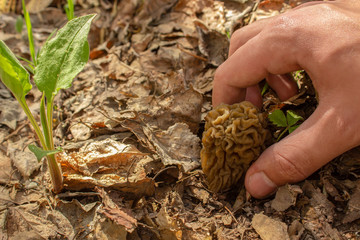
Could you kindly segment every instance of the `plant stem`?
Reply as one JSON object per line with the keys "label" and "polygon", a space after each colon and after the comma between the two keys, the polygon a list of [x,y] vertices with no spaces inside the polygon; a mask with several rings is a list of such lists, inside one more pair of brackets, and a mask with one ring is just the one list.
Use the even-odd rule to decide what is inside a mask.
{"label": "plant stem", "polygon": [[[49,131],[50,142],[48,143],[46,142],[43,134],[40,128],[31,112],[26,103],[25,100],[23,101],[18,100],[21,105],[21,106],[29,119],[39,139],[42,146],[45,150],[52,150],[54,149],[52,129],[52,123],[51,126],[47,128],[52,130]],[[63,186],[63,179],[61,169],[58,164],[55,157],[55,153],[47,156],[49,170],[50,172],[53,188],[54,193],[58,193],[62,190]],[[48,105],[51,105],[51,109],[52,109],[53,101]],[[52,120],[52,110],[50,114]],[[53,122],[51,121],[49,120],[49,122]],[[50,147],[47,146],[52,146]]]}
{"label": "plant stem", "polygon": [[47,118],[49,134],[49,146],[51,146],[50,150],[54,150],[53,133],[53,106],[54,96],[52,96],[51,99],[47,99]]}
{"label": "plant stem", "polygon": [[48,132],[52,131],[49,129],[47,117],[45,107],[45,95],[44,93],[41,99],[40,110],[41,127],[42,125],[43,132],[48,149],[52,149],[51,142],[49,138],[50,137],[50,133]]}
{"label": "plant stem", "polygon": [[[58,193],[62,190],[63,186],[63,180],[62,173],[61,169],[58,164],[55,157],[55,154],[51,154],[53,155],[48,155],[47,160],[48,158],[48,163],[52,181],[53,183],[53,189],[54,193]],[[53,110],[54,96],[52,96],[51,99],[47,99],[47,105],[46,103],[47,111],[47,121],[48,137],[49,141],[48,143],[50,150],[54,150],[55,149],[54,145],[53,136]]]}
{"label": "plant stem", "polygon": [[51,177],[53,188],[54,193],[60,193],[63,187],[63,179],[61,169],[58,164],[55,157],[55,154],[47,155],[48,165]]}
{"label": "plant stem", "polygon": [[74,5],[72,0],[68,0],[67,3],[68,1],[69,14],[68,19],[69,21],[73,19],[74,17]]}
{"label": "plant stem", "polygon": [[42,133],[40,128],[31,112],[26,103],[25,98],[23,101],[18,99],[18,101],[26,114],[37,135],[42,146],[45,150],[49,150],[45,141],[45,139],[43,133]]}
{"label": "plant stem", "polygon": [[278,142],[284,134],[288,131],[289,127],[288,125],[281,133],[277,139],[276,141]]}

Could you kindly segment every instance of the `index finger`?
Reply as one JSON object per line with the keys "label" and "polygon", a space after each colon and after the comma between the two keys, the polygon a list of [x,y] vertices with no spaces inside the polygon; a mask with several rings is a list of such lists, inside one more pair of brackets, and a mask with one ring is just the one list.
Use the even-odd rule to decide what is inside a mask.
{"label": "index finger", "polygon": [[[275,24],[271,27],[267,27],[236,50],[217,70],[215,74],[213,86],[213,105],[214,107],[222,103],[231,104],[245,100],[245,88],[257,84],[269,74],[282,74],[301,69],[296,58],[296,50],[293,33],[284,27],[284,24]],[[286,17],[282,17],[279,22],[286,21]]]}

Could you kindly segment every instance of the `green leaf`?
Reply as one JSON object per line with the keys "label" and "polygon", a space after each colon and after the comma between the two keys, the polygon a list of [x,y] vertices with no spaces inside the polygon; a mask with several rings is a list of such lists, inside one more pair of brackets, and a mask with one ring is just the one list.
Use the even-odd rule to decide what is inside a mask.
{"label": "green leaf", "polygon": [[43,131],[43,132],[47,146],[48,149],[50,149],[53,147],[50,145],[51,141],[50,136],[51,136],[50,132],[51,130],[49,128],[46,114],[45,105],[45,96],[44,93],[41,99],[40,106],[40,118]]}
{"label": "green leaf", "polygon": [[21,64],[16,57],[1,39],[0,41],[0,77],[2,81],[5,85],[14,95],[19,101],[26,104],[25,99],[26,94],[31,90],[32,86],[29,79],[29,74],[26,70]]}
{"label": "green leaf", "polygon": [[34,80],[40,91],[45,92],[45,95],[49,101],[61,89],[65,89],[70,87],[73,79],[83,68],[88,60],[89,56],[89,47],[87,37],[90,27],[91,22],[95,16],[94,14],[76,18],[70,21],[61,29],[58,32],[55,37],[46,42],[39,54],[38,59],[38,63],[35,70]]}
{"label": "green leaf", "polygon": [[45,150],[34,145],[29,145],[28,147],[30,151],[34,153],[37,158],[38,162],[39,161],[44,157],[58,153],[62,151],[61,147],[53,150]]}
{"label": "green leaf", "polygon": [[22,17],[23,16],[19,15],[16,20],[15,27],[16,31],[19,33],[21,33],[23,28],[23,22],[24,22]]}
{"label": "green leaf", "polygon": [[266,81],[263,87],[261,92],[261,96],[263,96],[269,88],[269,86],[267,82]]}
{"label": "green leaf", "polygon": [[282,111],[278,109],[275,110],[269,114],[269,120],[275,125],[279,127],[287,127],[287,120],[283,111]]}
{"label": "green leaf", "polygon": [[29,44],[30,55],[31,55],[33,62],[36,67],[37,61],[35,54],[35,46],[33,38],[32,26],[29,13],[26,8],[25,2],[26,1],[22,0],[22,6],[24,14],[25,21],[27,29]]}
{"label": "green leaf", "polygon": [[289,131],[288,129],[290,135],[290,133],[291,133],[299,127],[301,125],[296,125],[289,127]]}
{"label": "green leaf", "polygon": [[303,118],[302,117],[298,115],[294,112],[290,110],[287,110],[287,115],[286,115],[288,126],[292,126],[298,122],[299,120],[303,120]]}
{"label": "green leaf", "polygon": [[68,0],[67,3],[66,7],[65,5],[65,9],[67,16],[67,17],[69,21],[73,19],[74,17],[74,5],[72,0]]}

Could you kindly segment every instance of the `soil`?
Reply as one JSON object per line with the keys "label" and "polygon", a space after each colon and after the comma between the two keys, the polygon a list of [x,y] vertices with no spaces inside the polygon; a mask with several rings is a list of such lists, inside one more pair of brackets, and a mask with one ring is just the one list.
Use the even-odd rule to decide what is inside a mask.
{"label": "soil", "polygon": [[[0,91],[0,239],[215,239],[360,239],[360,148],[353,149],[341,155],[302,182],[282,186],[273,196],[260,200],[250,197],[241,182],[228,192],[216,193],[209,190],[200,163],[201,138],[206,114],[212,109],[211,102],[212,81],[216,69],[227,57],[230,36],[235,30],[258,20],[280,14],[308,0],[267,0],[263,1],[245,0],[121,0],[117,1],[97,0],[77,0],[75,7],[75,16],[97,13],[89,34],[90,58],[84,69],[74,80],[71,88],[60,91],[55,100],[54,123],[55,145],[64,148],[56,157],[61,166],[64,178],[64,187],[61,193],[53,194],[46,158],[39,162],[26,146],[36,143],[36,134],[12,94],[1,83]],[[43,1],[29,0],[28,7],[33,27],[35,45],[38,51],[51,33],[67,23],[64,7],[66,1]],[[282,103],[270,89],[265,89],[263,112],[269,113],[276,109],[291,110],[306,119],[317,106],[316,93],[306,72],[300,71],[292,73],[300,88],[299,94],[288,101]],[[30,60],[25,23],[19,33],[15,27],[22,15],[21,2],[0,0],[0,37],[17,56]],[[34,87],[25,99],[38,120],[41,93],[31,79]],[[269,122],[268,126],[274,143],[283,129]]]}

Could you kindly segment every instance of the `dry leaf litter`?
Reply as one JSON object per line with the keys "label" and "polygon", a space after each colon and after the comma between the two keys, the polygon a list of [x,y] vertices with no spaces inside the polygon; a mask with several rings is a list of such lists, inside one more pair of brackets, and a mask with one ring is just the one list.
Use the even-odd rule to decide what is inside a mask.
{"label": "dry leaf litter", "polygon": [[[241,180],[230,190],[222,193],[213,192],[200,166],[201,137],[204,130],[205,117],[211,109],[211,89],[215,69],[226,59],[230,35],[235,30],[253,22],[288,10],[308,0],[266,0],[262,1],[244,0],[133,0],[129,1],[77,0],[75,8],[75,16],[91,13],[98,14],[92,26],[89,41],[91,48],[90,59],[84,70],[78,75],[70,89],[61,92],[57,97],[54,119],[56,144],[65,150],[57,156],[64,173],[65,190],[57,195],[52,194],[46,161],[38,161],[27,149],[27,145],[33,143],[35,135],[13,97],[4,86],[0,84],[0,239],[292,239],[360,239],[360,149],[356,148],[340,156],[304,181],[297,184],[282,186],[275,195],[267,199],[257,200],[250,198],[242,187]],[[62,26],[67,22],[63,7],[66,1],[48,1],[26,0],[31,17],[36,46],[41,46],[54,29]],[[267,113],[275,109],[289,109],[306,118],[313,112],[317,104],[314,90],[305,72],[298,72],[293,74],[300,88],[299,94],[286,102],[280,102],[270,88],[265,94],[263,112]],[[8,1],[0,0],[0,38],[19,56],[29,58],[25,25],[21,34],[15,31],[16,20],[21,11],[21,1]],[[41,94],[34,88],[26,98],[34,114],[38,110]],[[280,130],[269,124],[272,139],[276,139]]]}

